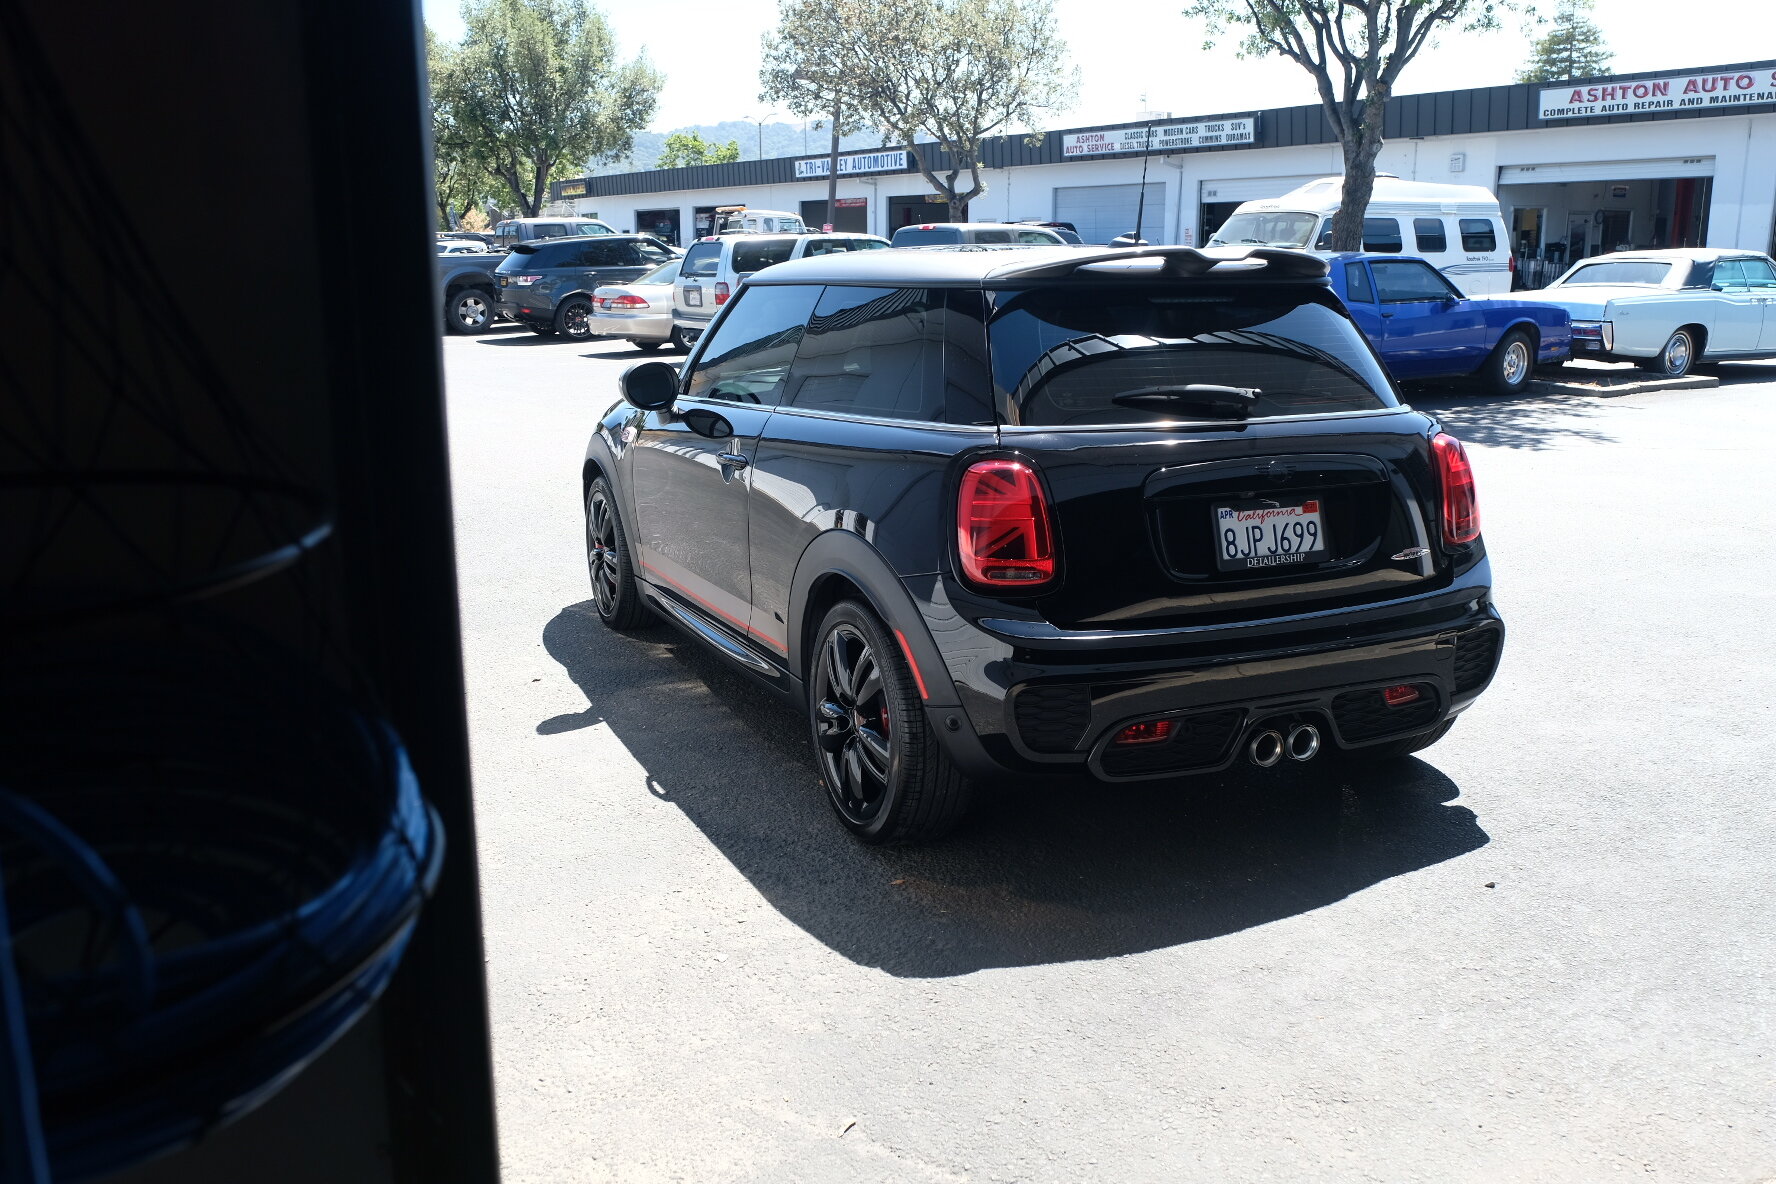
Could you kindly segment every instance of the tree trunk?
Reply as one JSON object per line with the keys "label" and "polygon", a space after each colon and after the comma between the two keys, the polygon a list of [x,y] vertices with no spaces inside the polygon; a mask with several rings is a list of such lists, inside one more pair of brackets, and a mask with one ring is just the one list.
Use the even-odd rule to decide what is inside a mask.
{"label": "tree trunk", "polygon": [[1350,137],[1342,141],[1344,172],[1340,206],[1333,219],[1331,249],[1335,251],[1362,251],[1364,242],[1363,221],[1373,190],[1376,159],[1383,144],[1382,132],[1384,107],[1388,96],[1386,89],[1372,86],[1363,106],[1361,122]]}

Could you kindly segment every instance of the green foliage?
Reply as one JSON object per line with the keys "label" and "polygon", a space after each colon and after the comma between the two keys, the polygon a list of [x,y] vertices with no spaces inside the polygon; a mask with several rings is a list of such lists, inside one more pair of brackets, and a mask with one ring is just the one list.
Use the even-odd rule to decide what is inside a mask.
{"label": "green foliage", "polygon": [[655,167],[672,168],[696,165],[729,163],[740,160],[740,149],[737,141],[731,140],[724,145],[704,140],[700,134],[693,131],[688,133],[675,133],[667,136],[664,147]]}
{"label": "green foliage", "polygon": [[465,37],[441,78],[433,78],[434,98],[447,106],[468,158],[518,204],[523,216],[535,216],[543,203],[552,171],[562,163],[576,169],[582,161],[612,157],[629,150],[634,132],[651,120],[664,77],[641,58],[619,64],[609,26],[584,0],[464,0]]}
{"label": "green foliage", "polygon": [[1587,15],[1592,6],[1591,0],[1560,0],[1549,31],[1535,41],[1530,61],[1517,75],[1517,81],[1523,83],[1545,82],[1599,76],[1609,73],[1613,59],[1600,29]]}
{"label": "green foliage", "polygon": [[[979,160],[984,141],[990,136],[1033,131],[1042,113],[1061,109],[1077,86],[1077,73],[1065,65],[1066,53],[1049,0],[780,0],[778,27],[764,37],[761,99],[803,115],[837,117],[840,133],[872,129],[907,147],[933,191],[947,198],[954,218],[966,218],[967,203],[985,191]],[[919,143],[936,142],[952,163],[941,178]]]}
{"label": "green foliage", "polygon": [[1519,7],[1517,0],[1193,0],[1183,15],[1206,24],[1209,35],[1203,47],[1212,49],[1217,38],[1233,30],[1240,36],[1238,56],[1280,55],[1298,64],[1312,76],[1326,116],[1343,150],[1345,170],[1341,207],[1334,219],[1332,245],[1334,250],[1361,250],[1362,217],[1373,189],[1375,159],[1382,145],[1382,115],[1401,71],[1441,31],[1481,32],[1498,29],[1502,13]]}
{"label": "green foliage", "polygon": [[447,78],[453,66],[455,51],[448,43],[439,42],[428,28],[425,35],[428,77],[433,81],[430,98],[431,134],[434,157],[434,193],[438,229],[452,229],[453,214],[459,219],[468,211],[487,203],[493,182],[479,162],[475,160],[469,144],[458,127],[447,87],[440,87],[439,80]]}

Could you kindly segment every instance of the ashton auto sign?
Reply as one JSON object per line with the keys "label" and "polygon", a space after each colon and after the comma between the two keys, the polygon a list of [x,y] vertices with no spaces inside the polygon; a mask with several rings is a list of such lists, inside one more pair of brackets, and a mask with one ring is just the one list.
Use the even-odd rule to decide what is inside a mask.
{"label": "ashton auto sign", "polygon": [[1151,127],[1151,142],[1147,125],[1100,131],[1069,134],[1062,137],[1062,155],[1067,158],[1150,150],[1163,151],[1255,142],[1256,115],[1243,115],[1183,124],[1156,125]]}
{"label": "ashton auto sign", "polygon": [[1541,89],[1538,116],[1544,120],[1768,103],[1776,102],[1776,73],[1763,69],[1753,72],[1696,75],[1620,81]]}

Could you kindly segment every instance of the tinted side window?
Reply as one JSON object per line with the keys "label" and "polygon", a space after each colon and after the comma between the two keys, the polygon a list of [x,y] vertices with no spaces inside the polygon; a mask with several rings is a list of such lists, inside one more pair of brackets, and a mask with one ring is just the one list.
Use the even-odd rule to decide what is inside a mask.
{"label": "tinted side window", "polygon": [[532,228],[534,236],[538,238],[568,237],[568,229],[564,224],[556,223],[538,224]]}
{"label": "tinted side window", "polygon": [[1362,263],[1347,263],[1345,267],[1347,295],[1347,303],[1375,303],[1375,294],[1366,269]]}
{"label": "tinted side window", "polygon": [[808,409],[909,420],[941,421],[944,415],[942,293],[923,289],[827,287],[817,306],[801,344],[782,403]]}
{"label": "tinted side window", "polygon": [[1403,251],[1403,243],[1399,221],[1395,218],[1364,218],[1364,242],[1363,249],[1370,252],[1387,253],[1397,253]]}
{"label": "tinted side window", "polygon": [[515,244],[512,252],[499,266],[496,270],[509,273],[527,273],[531,271],[572,265],[573,249],[571,244],[547,244],[533,241]]}
{"label": "tinted side window", "polygon": [[787,261],[793,253],[796,243],[794,239],[746,240],[736,242],[733,247],[732,268],[736,274],[747,275],[778,263]]}
{"label": "tinted side window", "polygon": [[855,250],[867,250],[886,249],[891,244],[875,239],[856,239],[851,241]]}
{"label": "tinted side window", "polygon": [[1465,218],[1459,220],[1463,251],[1479,253],[1494,252],[1497,248],[1497,241],[1492,220],[1481,218],[1477,219]]}
{"label": "tinted side window", "polygon": [[810,285],[782,286],[746,287],[730,304],[700,354],[686,390],[688,396],[775,405],[821,288]]}
{"label": "tinted side window", "polygon": [[1714,266],[1712,276],[1713,287],[1724,289],[1745,287],[1745,280],[1739,261],[1735,260],[1717,262]]}
{"label": "tinted side window", "polygon": [[1379,262],[1372,264],[1375,285],[1382,303],[1411,302],[1454,298],[1455,294],[1435,269],[1421,262],[1410,260]]}
{"label": "tinted side window", "polygon": [[1012,232],[1003,230],[978,230],[971,235],[972,241],[985,244],[990,243],[1007,244],[1013,241]]}
{"label": "tinted side window", "polygon": [[695,243],[686,253],[680,273],[683,278],[714,278],[717,274],[721,250],[720,242]]}
{"label": "tinted side window", "polygon": [[576,236],[588,236],[609,235],[613,233],[610,227],[597,223],[577,223],[572,226],[571,233]]}
{"label": "tinted side window", "polygon": [[1022,244],[1049,245],[1054,245],[1055,239],[1039,231],[1026,230],[1017,232],[1017,241]]}
{"label": "tinted side window", "polygon": [[1447,236],[1445,226],[1442,220],[1434,217],[1426,218],[1414,218],[1414,231],[1416,243],[1416,250],[1420,253],[1442,253],[1448,250]]}
{"label": "tinted side window", "polygon": [[670,252],[650,241],[641,240],[633,243],[634,252],[637,259],[640,263],[649,265],[662,263],[674,258]]}
{"label": "tinted side window", "polygon": [[638,262],[632,242],[581,242],[575,246],[575,262],[579,267],[608,267],[635,266]]}
{"label": "tinted side window", "polygon": [[894,232],[892,246],[912,246],[953,243],[961,241],[960,232],[947,228],[922,228],[904,227]]}

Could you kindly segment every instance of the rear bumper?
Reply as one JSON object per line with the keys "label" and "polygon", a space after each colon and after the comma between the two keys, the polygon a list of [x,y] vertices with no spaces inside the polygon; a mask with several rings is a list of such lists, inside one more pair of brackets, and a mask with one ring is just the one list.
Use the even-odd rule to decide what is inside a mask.
{"label": "rear bumper", "polygon": [[498,312],[509,319],[525,324],[554,325],[555,309],[549,301],[521,302],[509,299],[502,295],[497,305]]}
{"label": "rear bumper", "polygon": [[[1214,772],[1239,760],[1249,738],[1271,727],[1307,723],[1319,728],[1326,749],[1357,749],[1430,730],[1474,702],[1490,682],[1502,650],[1503,621],[1491,602],[1487,564],[1482,560],[1451,588],[1354,612],[1319,614],[1191,630],[1158,630],[1139,635],[1073,634],[1024,626],[1041,637],[1007,638],[1005,621],[944,622],[945,653],[957,653],[958,628],[968,630],[967,661],[949,663],[961,708],[934,709],[934,730],[957,762],[979,775],[1087,773],[1102,781],[1120,781]],[[1166,741],[1136,746],[1112,746],[1111,739],[1131,723],[1170,720]],[[1412,701],[1390,707],[1380,692],[1405,684],[1419,692]]]}
{"label": "rear bumper", "polygon": [[654,313],[639,315],[598,312],[588,321],[592,335],[640,341],[666,341],[670,335],[673,326],[670,314]]}

